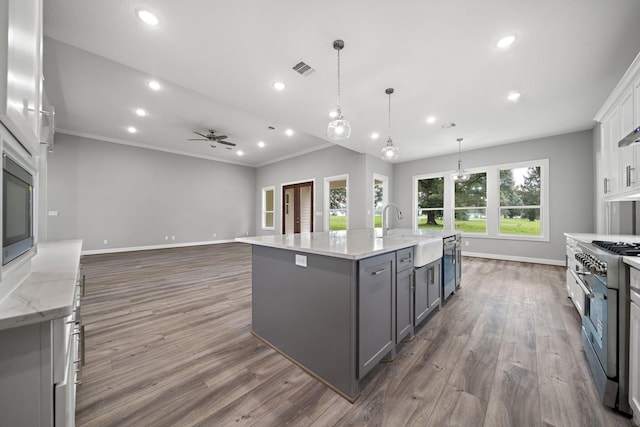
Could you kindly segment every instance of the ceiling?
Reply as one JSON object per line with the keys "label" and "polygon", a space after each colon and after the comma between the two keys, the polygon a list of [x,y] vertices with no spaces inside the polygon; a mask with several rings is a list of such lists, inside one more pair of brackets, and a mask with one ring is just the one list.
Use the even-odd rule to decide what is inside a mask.
{"label": "ceiling", "polygon": [[[115,142],[254,166],[259,166],[335,144],[378,157],[388,134],[388,97],[384,90],[392,86],[392,138],[400,150],[399,162],[458,151],[456,138],[463,137],[462,151],[593,128],[593,117],[637,54],[640,43],[640,3],[636,0],[517,0],[382,0],[320,1],[120,0],[45,0],[44,5],[44,70],[46,95],[55,108],[58,131]],[[325,135],[330,113],[337,105],[337,58],[333,40],[342,38],[346,44],[341,53],[342,115],[352,123],[352,137],[343,141],[330,141]],[[210,128],[227,135],[237,149],[210,148],[206,141],[187,141]],[[150,28],[135,16],[136,9],[150,9],[161,21]],[[316,70],[310,76],[300,76],[291,68],[302,59]],[[509,49],[497,49],[496,42],[506,34],[515,34],[516,41]],[[145,84],[153,78],[163,85],[160,91],[152,91]],[[522,94],[516,103],[505,99],[512,90]],[[273,90],[273,82],[285,82],[284,91]],[[135,108],[146,109],[147,117],[136,117]],[[443,129],[442,124],[456,122],[455,128]],[[436,116],[436,123],[426,124],[427,116]],[[134,135],[126,131],[129,125],[138,129]],[[377,141],[371,138],[372,131],[381,134]],[[286,128],[295,131],[291,137],[284,134]]]}

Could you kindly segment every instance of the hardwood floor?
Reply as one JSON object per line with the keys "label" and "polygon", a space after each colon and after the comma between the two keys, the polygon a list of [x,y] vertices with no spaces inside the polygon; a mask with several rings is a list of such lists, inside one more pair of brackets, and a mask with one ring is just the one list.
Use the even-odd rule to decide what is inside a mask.
{"label": "hardwood floor", "polygon": [[580,346],[580,318],[565,293],[564,268],[464,257],[462,289],[452,296],[442,310],[433,314],[417,331],[415,339],[402,345],[395,362],[378,365],[366,378],[363,393],[352,405],[251,335],[251,252],[248,244],[227,244],[82,257],[87,286],[82,309],[86,330],[86,365],[78,394],[76,418],[77,426],[334,426],[632,426],[628,419],[607,409],[600,403]]}

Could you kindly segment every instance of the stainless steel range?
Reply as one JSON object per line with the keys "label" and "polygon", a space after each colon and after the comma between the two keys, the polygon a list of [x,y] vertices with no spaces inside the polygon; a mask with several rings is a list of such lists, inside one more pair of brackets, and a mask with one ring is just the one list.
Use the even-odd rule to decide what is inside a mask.
{"label": "stainless steel range", "polygon": [[629,334],[629,282],[622,257],[626,255],[635,256],[640,255],[640,245],[627,243],[600,241],[594,241],[590,244],[578,242],[575,257],[577,262],[575,273],[586,295],[582,327],[582,344],[594,380],[604,404],[627,414],[631,413],[628,401],[628,371],[629,365],[628,356]]}

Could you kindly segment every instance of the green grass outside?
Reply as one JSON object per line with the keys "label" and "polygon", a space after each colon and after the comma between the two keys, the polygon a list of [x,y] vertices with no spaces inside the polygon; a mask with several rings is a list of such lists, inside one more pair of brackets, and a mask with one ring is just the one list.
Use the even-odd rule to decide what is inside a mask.
{"label": "green grass outside", "polygon": [[500,233],[503,234],[526,235],[532,235],[539,236],[541,233],[540,226],[541,228],[540,220],[531,221],[527,219],[515,218],[500,218]]}
{"label": "green grass outside", "polygon": [[[540,220],[531,221],[527,219],[517,218],[500,218],[500,233],[514,235],[527,235],[540,236]],[[455,220],[455,229],[462,232],[477,233],[486,233],[486,219],[479,219],[461,220]],[[437,225],[426,225],[427,216],[420,216],[418,224],[419,229],[441,230],[443,227],[442,219],[437,220]]]}
{"label": "green grass outside", "polygon": [[347,218],[346,216],[330,216],[330,225],[329,229],[332,230],[346,230]]}

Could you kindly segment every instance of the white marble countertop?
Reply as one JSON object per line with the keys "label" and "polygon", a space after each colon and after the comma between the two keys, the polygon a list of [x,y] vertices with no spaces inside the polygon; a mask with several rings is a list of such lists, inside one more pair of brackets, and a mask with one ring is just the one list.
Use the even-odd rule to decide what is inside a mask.
{"label": "white marble countertop", "polygon": [[382,237],[381,229],[355,229],[353,230],[290,234],[247,237],[235,238],[236,241],[257,245],[297,251],[329,256],[356,260],[400,249],[414,246],[425,239],[433,240],[457,234],[458,232],[429,230],[395,229],[389,230],[389,235]]}
{"label": "white marble countertop", "polygon": [[46,321],[67,316],[72,312],[82,244],[81,240],[53,242],[42,242],[38,244],[38,253],[31,261],[31,273],[16,288],[13,292],[0,303],[0,330]]}
{"label": "white marble countertop", "polygon": [[624,256],[623,259],[624,263],[625,263],[636,269],[640,270],[640,257],[638,257]]}

